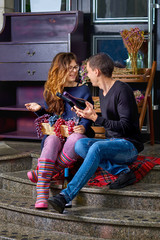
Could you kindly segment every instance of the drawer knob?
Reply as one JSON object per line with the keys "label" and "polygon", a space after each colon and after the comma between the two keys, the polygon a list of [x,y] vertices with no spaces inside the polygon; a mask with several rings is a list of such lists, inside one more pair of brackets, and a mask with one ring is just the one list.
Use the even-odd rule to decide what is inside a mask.
{"label": "drawer knob", "polygon": [[35,70],[31,71],[29,70],[27,71],[28,75],[30,75],[31,76],[35,74],[37,72]]}
{"label": "drawer knob", "polygon": [[31,52],[29,51],[28,50],[27,55],[32,56],[36,55],[35,54],[35,51]]}
{"label": "drawer knob", "polygon": [[56,20],[52,18],[52,20],[50,17],[49,22],[52,23],[56,23]]}

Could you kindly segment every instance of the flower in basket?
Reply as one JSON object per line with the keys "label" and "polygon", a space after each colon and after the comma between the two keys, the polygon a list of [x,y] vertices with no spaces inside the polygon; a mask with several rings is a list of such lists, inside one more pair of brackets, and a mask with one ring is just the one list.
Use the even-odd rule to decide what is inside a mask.
{"label": "flower in basket", "polygon": [[144,31],[142,31],[137,27],[135,28],[131,28],[130,30],[126,30],[126,29],[120,32],[121,36],[122,36],[123,42],[125,46],[126,47],[131,60],[131,64],[133,72],[133,74],[137,74],[137,56],[138,52],[142,45],[144,41]]}
{"label": "flower in basket", "polygon": [[136,101],[137,105],[138,104],[142,102],[143,102],[144,96],[140,90],[136,90],[135,92],[134,90],[134,94]]}
{"label": "flower in basket", "polygon": [[42,128],[41,123],[45,123],[43,122],[48,123],[48,120],[50,116],[49,114],[45,114],[35,119],[34,124],[35,122],[36,130],[38,138],[41,138],[43,135],[41,129]]}
{"label": "flower in basket", "polygon": [[[65,137],[67,137],[73,133],[74,131],[74,127],[76,123],[73,119],[66,120],[62,118],[58,115],[51,116],[48,114],[44,114],[44,115],[37,118],[36,118],[34,122],[35,122],[36,130],[38,138],[42,138],[44,134],[47,135],[57,135],[55,136],[59,137],[60,141],[64,142],[65,141]],[[43,129],[42,127],[43,124]],[[66,129],[67,126],[67,131]],[[62,125],[62,129],[61,127]]]}
{"label": "flower in basket", "polygon": [[87,59],[83,61],[82,60],[82,65],[81,65],[79,73],[81,78],[81,83],[84,84],[88,84],[86,83],[90,80],[89,79],[87,75],[88,71],[87,73]]}

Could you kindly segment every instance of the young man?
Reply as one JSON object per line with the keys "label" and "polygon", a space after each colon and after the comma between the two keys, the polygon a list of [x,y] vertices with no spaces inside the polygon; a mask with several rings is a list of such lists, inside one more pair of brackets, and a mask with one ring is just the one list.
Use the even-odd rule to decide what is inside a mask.
{"label": "young man", "polygon": [[75,107],[77,115],[84,118],[89,119],[105,128],[106,139],[97,139],[87,138],[81,139],[76,142],[75,149],[76,153],[80,155],[85,160],[67,187],[59,194],[48,199],[49,203],[60,213],[63,213],[66,203],[72,200],[77,195],[79,191],[87,182],[99,166],[114,175],[118,175],[117,180],[109,185],[109,189],[116,189],[124,187],[134,183],[136,179],[135,174],[129,169],[128,165],[137,159],[138,153],[143,150],[143,144],[141,141],[141,136],[139,128],[139,122],[137,106],[132,89],[125,83],[120,81],[115,81],[112,77],[112,73],[114,68],[114,64],[111,58],[107,55],[103,53],[100,53],[89,58],[87,65],[88,76],[91,82],[94,87],[99,87],[99,93],[101,110],[102,116],[98,116],[90,103],[86,102],[86,107],[83,111]]}

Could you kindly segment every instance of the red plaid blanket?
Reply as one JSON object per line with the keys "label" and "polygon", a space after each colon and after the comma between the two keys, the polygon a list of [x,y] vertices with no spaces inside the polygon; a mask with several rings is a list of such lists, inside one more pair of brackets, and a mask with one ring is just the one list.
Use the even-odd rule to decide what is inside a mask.
{"label": "red plaid blanket", "polygon": [[[134,172],[136,176],[136,180],[135,183],[140,181],[154,166],[159,164],[160,166],[160,158],[143,156],[138,156],[137,160],[133,163],[129,165],[130,169],[132,169]],[[106,171],[99,167],[96,171],[95,173],[88,182],[88,185],[93,186],[97,186],[101,187],[107,185],[116,180],[118,176],[110,174]],[[61,172],[61,173],[54,176],[53,179],[54,181],[63,178],[63,172]],[[78,169],[74,167],[70,169],[71,174],[74,175]]]}

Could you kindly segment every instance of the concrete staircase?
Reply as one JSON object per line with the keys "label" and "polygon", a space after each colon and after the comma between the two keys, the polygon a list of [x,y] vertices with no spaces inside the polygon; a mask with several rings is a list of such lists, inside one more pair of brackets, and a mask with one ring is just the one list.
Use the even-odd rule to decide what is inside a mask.
{"label": "concrete staircase", "polygon": [[[141,182],[120,190],[110,190],[106,187],[102,188],[85,186],[74,201],[72,209],[66,208],[64,214],[58,214],[51,208],[44,210],[36,210],[34,206],[36,195],[36,185],[30,182],[27,178],[27,171],[32,168],[35,168],[37,156],[29,153],[0,157],[0,239],[18,239],[25,240],[30,239],[57,240],[93,240],[97,239],[120,240],[156,240],[160,239],[160,166],[155,166]],[[52,181],[50,194],[57,194],[61,189],[61,184],[57,185]]]}

